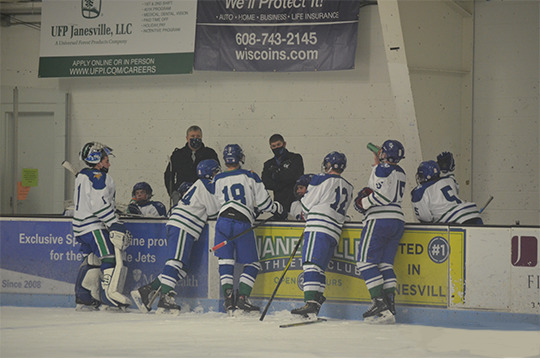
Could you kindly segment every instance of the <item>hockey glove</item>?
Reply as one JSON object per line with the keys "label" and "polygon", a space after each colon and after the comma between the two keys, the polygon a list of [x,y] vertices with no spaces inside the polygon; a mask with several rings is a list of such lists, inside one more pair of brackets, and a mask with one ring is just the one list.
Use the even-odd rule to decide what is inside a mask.
{"label": "hockey glove", "polygon": [[142,213],[137,204],[135,203],[130,203],[128,206],[127,210],[128,214],[133,214],[142,215]]}
{"label": "hockey glove", "polygon": [[365,214],[366,209],[364,209],[362,204],[362,200],[367,197],[372,193],[373,193],[373,190],[368,187],[364,187],[364,188],[360,190],[360,191],[355,199],[354,204],[355,210],[363,214]]}
{"label": "hockey glove", "polygon": [[271,213],[273,214],[273,218],[277,220],[282,219],[283,219],[284,210],[282,205],[278,202],[274,201],[273,207]]}
{"label": "hockey glove", "polygon": [[126,229],[124,224],[117,222],[111,225],[109,232],[110,239],[113,245],[119,249],[123,251],[130,245],[132,237],[130,232]]}

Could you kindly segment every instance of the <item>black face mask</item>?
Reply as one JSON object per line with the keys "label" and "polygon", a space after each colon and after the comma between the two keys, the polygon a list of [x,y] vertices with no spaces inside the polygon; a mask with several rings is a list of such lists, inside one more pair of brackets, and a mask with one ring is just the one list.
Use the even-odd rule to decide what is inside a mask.
{"label": "black face mask", "polygon": [[189,141],[190,146],[194,149],[199,149],[202,145],[202,139],[200,138],[190,138]]}
{"label": "black face mask", "polygon": [[272,151],[276,157],[279,157],[283,155],[284,153],[285,148],[283,146],[281,147],[280,147],[272,149]]}

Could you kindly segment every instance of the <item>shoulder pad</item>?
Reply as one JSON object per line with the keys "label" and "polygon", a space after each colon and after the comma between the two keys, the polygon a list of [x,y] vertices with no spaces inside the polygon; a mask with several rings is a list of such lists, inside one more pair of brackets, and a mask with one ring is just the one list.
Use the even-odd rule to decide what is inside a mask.
{"label": "shoulder pad", "polygon": [[214,194],[215,192],[215,184],[212,180],[206,179],[199,179],[202,183],[209,193]]}
{"label": "shoulder pad", "polygon": [[387,177],[394,171],[400,172],[404,174],[405,174],[404,170],[398,165],[393,165],[385,163],[380,163],[382,164],[377,165],[375,172],[376,176],[382,178]]}
{"label": "shoulder pad", "polygon": [[416,202],[420,201],[424,194],[427,189],[435,183],[438,181],[436,180],[433,180],[426,182],[421,185],[419,185],[412,190],[411,192],[412,202]]}
{"label": "shoulder pad", "polygon": [[329,176],[329,174],[325,174],[321,173],[321,174],[314,175],[311,180],[310,185],[314,185],[315,186],[320,184],[326,180]]}
{"label": "shoulder pad", "polygon": [[86,168],[81,171],[81,175],[82,174],[88,177],[88,178],[92,184],[93,188],[100,190],[104,188],[105,188],[107,174],[98,170],[90,169],[91,168]]}
{"label": "shoulder pad", "polygon": [[262,181],[257,173],[256,173],[251,170],[248,170],[250,171],[246,171],[248,172],[248,176],[252,178],[257,182],[262,182]]}

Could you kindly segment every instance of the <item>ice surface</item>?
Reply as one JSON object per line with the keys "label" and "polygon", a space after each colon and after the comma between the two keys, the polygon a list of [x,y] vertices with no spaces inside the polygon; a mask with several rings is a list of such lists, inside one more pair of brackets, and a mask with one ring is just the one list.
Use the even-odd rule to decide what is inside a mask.
{"label": "ice surface", "polygon": [[403,324],[389,325],[371,325],[352,320],[335,320],[304,326],[279,329],[280,324],[299,321],[286,310],[267,315],[263,322],[259,321],[259,314],[230,317],[223,313],[212,312],[184,311],[178,316],[169,315],[143,314],[134,309],[126,313],[117,313],[105,311],[89,312],[77,312],[71,308],[37,308],[2,306],[0,310],[0,357],[208,357],[213,358],[264,357],[308,358],[321,357],[540,357],[540,331],[493,330],[461,329]]}

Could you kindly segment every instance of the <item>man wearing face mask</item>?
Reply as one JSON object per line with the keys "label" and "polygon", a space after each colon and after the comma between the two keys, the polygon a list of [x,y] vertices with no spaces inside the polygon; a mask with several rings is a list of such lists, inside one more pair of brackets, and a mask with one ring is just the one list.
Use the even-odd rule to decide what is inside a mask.
{"label": "man wearing face mask", "polygon": [[193,183],[198,179],[196,169],[200,161],[210,159],[216,160],[219,165],[219,160],[216,152],[211,147],[206,147],[202,141],[202,130],[199,126],[193,125],[188,128],[186,132],[186,144],[182,149],[176,148],[173,152],[164,174],[165,185],[168,193],[171,198],[171,207],[176,205],[180,197],[178,191],[180,185],[184,182],[189,182]]}
{"label": "man wearing face mask", "polygon": [[291,204],[296,200],[294,190],[296,181],[304,172],[304,166],[302,157],[300,154],[289,152],[286,148],[286,143],[282,135],[278,134],[274,134],[269,138],[270,148],[275,156],[265,162],[262,173],[262,180],[266,188],[273,191],[274,196],[274,200],[283,205],[285,215],[289,212]]}

